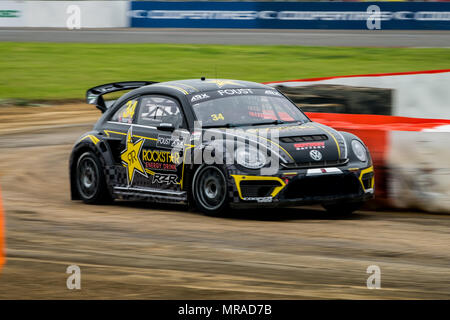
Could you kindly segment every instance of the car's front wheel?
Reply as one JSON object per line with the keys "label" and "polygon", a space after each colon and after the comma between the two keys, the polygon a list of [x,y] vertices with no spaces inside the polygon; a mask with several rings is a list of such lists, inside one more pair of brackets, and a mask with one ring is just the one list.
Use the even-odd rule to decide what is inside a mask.
{"label": "car's front wheel", "polygon": [[81,199],[86,203],[104,203],[111,199],[107,189],[101,163],[97,156],[91,152],[85,152],[78,158],[76,170],[76,186]]}
{"label": "car's front wheel", "polygon": [[210,165],[212,166],[202,166],[196,171],[192,180],[192,195],[196,208],[203,213],[210,215],[221,215],[228,206],[228,199],[227,192],[228,188],[224,170],[220,167]]}
{"label": "car's front wheel", "polygon": [[352,214],[352,213],[360,208],[363,204],[362,202],[350,202],[348,203],[327,204],[323,205],[327,212],[335,216],[344,216]]}

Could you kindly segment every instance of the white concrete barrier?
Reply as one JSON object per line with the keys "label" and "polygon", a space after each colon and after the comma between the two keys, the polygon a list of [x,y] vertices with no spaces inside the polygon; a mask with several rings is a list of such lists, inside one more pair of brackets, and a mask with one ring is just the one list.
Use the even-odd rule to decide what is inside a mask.
{"label": "white concrete barrier", "polygon": [[439,119],[450,119],[450,70],[437,70],[435,71],[429,71],[387,74],[381,74],[363,75],[336,77],[322,78],[272,83],[274,85],[297,86],[306,86],[316,84],[331,84],[394,89],[392,105],[393,109],[392,115],[396,116]]}
{"label": "white concrete barrier", "polygon": [[26,4],[24,1],[0,1],[0,27],[24,27],[26,23],[25,22],[24,15]]}

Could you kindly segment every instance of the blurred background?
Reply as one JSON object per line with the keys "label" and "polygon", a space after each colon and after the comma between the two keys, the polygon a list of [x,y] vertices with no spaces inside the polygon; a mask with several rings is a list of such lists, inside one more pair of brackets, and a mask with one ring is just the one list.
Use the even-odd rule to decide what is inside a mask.
{"label": "blurred background", "polygon": [[[446,1],[386,1],[382,2],[340,1],[42,1],[0,1],[0,180],[4,222],[0,211],[0,250],[4,242],[6,262],[0,275],[0,298],[68,299],[93,298],[205,299],[400,298],[450,298],[449,212],[450,208],[450,3]],[[205,217],[184,207],[138,203],[118,203],[106,206],[89,206],[69,200],[68,159],[73,144],[81,134],[91,129],[101,112],[84,102],[86,89],[104,83],[131,80],[163,81],[202,77],[262,81],[286,93],[313,120],[360,136],[373,154],[376,176],[376,199],[351,217],[343,219],[332,218],[318,207],[232,212],[228,218]],[[72,263],[81,267],[82,290],[67,290],[65,269]],[[366,267],[378,264],[382,271],[382,290],[368,290]]]}

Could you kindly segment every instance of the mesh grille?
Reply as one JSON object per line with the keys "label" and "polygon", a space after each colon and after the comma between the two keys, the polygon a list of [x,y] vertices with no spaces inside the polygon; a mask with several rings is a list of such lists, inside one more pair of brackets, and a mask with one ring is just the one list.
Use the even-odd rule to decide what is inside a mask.
{"label": "mesh grille", "polygon": [[291,182],[287,187],[287,189],[284,195],[288,199],[294,199],[310,197],[319,197],[358,194],[360,190],[360,184],[358,179],[352,175],[328,175],[330,176],[314,177],[308,177]]}
{"label": "mesh grille", "polygon": [[275,187],[280,186],[280,184],[278,181],[262,180],[250,180],[246,181],[242,181],[240,184],[241,192],[243,197],[264,197],[269,196]]}

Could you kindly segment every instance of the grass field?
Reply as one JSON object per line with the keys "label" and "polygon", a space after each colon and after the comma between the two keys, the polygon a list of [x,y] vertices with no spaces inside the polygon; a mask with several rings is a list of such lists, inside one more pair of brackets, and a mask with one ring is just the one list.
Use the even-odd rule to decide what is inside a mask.
{"label": "grass field", "polygon": [[96,44],[22,43],[2,42],[0,46],[0,99],[50,100],[69,99],[83,99],[87,88],[103,83],[127,80],[147,80],[162,81],[205,76],[211,78],[231,78],[261,82],[313,77],[370,73],[398,72],[450,68],[450,49],[406,48],[355,48],[327,47],[277,46],[181,45],[149,44]]}

